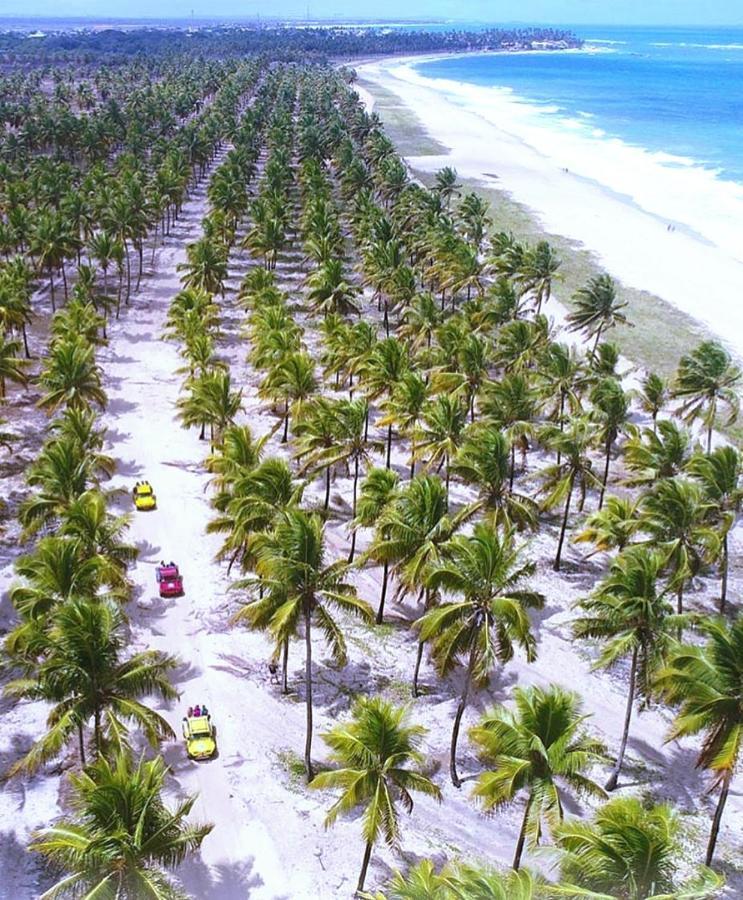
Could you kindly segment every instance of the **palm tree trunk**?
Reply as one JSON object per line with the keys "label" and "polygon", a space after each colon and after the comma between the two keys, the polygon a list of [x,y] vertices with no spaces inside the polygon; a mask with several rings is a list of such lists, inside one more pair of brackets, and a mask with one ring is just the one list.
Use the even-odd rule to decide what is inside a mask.
{"label": "palm tree trunk", "polygon": [[288,440],[289,416],[289,410],[288,401],[285,402],[284,425],[284,429],[282,437],[282,443],[286,443]]}
{"label": "palm tree trunk", "polygon": [[94,738],[97,757],[100,757],[102,752],[101,728],[100,721],[100,709],[96,707],[94,714]]}
{"label": "palm tree trunk", "polygon": [[612,791],[616,788],[626,749],[634,701],[638,651],[636,646],[633,651],[630,673],[630,682],[622,736],[619,751],[615,765],[605,785],[606,791]]}
{"label": "palm tree trunk", "polygon": [[556,556],[553,566],[555,571],[560,571],[561,556],[568,520],[574,482],[574,476],[571,475],[569,488],[564,511]]}
{"label": "palm tree trunk", "polygon": [[419,641],[418,645],[416,662],[414,672],[412,691],[413,697],[417,698],[419,695],[418,684],[419,672],[422,659],[424,644]]}
{"label": "palm tree trunk", "polygon": [[383,576],[382,585],[379,608],[377,612],[376,621],[377,624],[382,624],[383,620],[384,607],[386,598],[388,583],[388,568],[389,564],[386,560],[383,567]]}
{"label": "palm tree trunk", "polygon": [[50,291],[52,306],[52,311],[54,312],[56,311],[55,292],[54,278],[52,270],[50,266]]}
{"label": "palm tree trunk", "polygon": [[68,286],[65,266],[63,261],[61,267],[63,281],[64,292],[65,302],[68,298]]}
{"label": "palm tree trunk", "polygon": [[721,566],[721,594],[719,610],[723,614],[726,605],[728,581],[729,559],[729,555],[728,532],[726,531],[723,538]]}
{"label": "palm tree trunk", "polygon": [[392,425],[391,422],[388,426],[386,446],[386,467],[389,471],[390,467],[391,450],[392,432]]}
{"label": "palm tree trunk", "polygon": [[84,767],[86,764],[86,760],[85,747],[83,726],[81,722],[78,725],[78,733],[79,749],[81,764]]}
{"label": "palm tree trunk", "polygon": [[713,819],[711,830],[706,853],[705,865],[711,866],[713,858],[722,817],[728,794],[733,772],[732,769],[728,769],[723,777],[720,795]]}
{"label": "palm tree trunk", "polygon": [[[352,518],[354,521],[356,517],[357,499],[357,491],[359,472],[359,459],[356,455],[354,462],[353,496],[352,503]],[[352,529],[352,536],[348,562],[352,563],[354,558],[356,542],[357,530],[355,526]]]}
{"label": "palm tree trunk", "polygon": [[362,866],[356,891],[359,895],[363,890],[364,884],[373,847],[373,843],[371,841],[367,841],[363,859]]}
{"label": "palm tree trunk", "polygon": [[600,494],[598,508],[600,511],[602,508],[607,485],[610,465],[611,441],[607,440],[606,444],[605,463],[601,489]]}
{"label": "palm tree trunk", "polygon": [[329,503],[331,484],[331,468],[329,465],[326,469],[326,481],[325,490],[324,507],[324,511],[327,511],[329,507]]}
{"label": "palm tree trunk", "polygon": [[477,653],[477,639],[480,634],[476,633],[473,638],[463,689],[457,709],[453,725],[450,750],[450,773],[453,785],[457,788],[461,788],[461,781],[458,776],[456,765],[456,753],[459,733],[462,717],[467,705]]}
{"label": "palm tree trunk", "polygon": [[510,455],[511,459],[509,482],[509,491],[513,492],[513,487],[515,475],[515,444],[512,440]]}
{"label": "palm tree trunk", "polygon": [[709,456],[711,451],[712,437],[712,430],[713,426],[711,422],[708,427],[707,434],[707,449],[706,451]]}
{"label": "palm tree trunk", "polygon": [[286,638],[283,645],[282,660],[282,692],[284,695],[288,694],[288,658],[289,642]]}
{"label": "palm tree trunk", "polygon": [[305,645],[306,649],[305,670],[306,718],[305,764],[308,784],[314,779],[314,773],[311,758],[312,733],[313,723],[312,692],[311,666],[312,662],[311,629],[311,615],[310,600],[306,598],[304,604],[305,632]]}
{"label": "palm tree trunk", "polygon": [[603,322],[599,327],[596,334],[596,340],[592,349],[591,356],[595,359],[597,349],[601,336],[603,328]]}
{"label": "palm tree trunk", "polygon": [[[564,389],[561,389],[560,394],[559,421],[559,428],[561,433],[564,432],[564,417],[565,395]],[[558,449],[556,462],[559,467],[561,463],[561,453]]]}
{"label": "palm tree trunk", "polygon": [[24,348],[26,359],[31,359],[31,356],[28,344],[27,330],[25,321],[21,326],[21,331],[23,340]]}
{"label": "palm tree trunk", "polygon": [[445,471],[445,492],[447,507],[448,508],[449,501],[450,481],[450,472],[449,457],[447,453],[444,459]]}
{"label": "palm tree trunk", "polygon": [[515,851],[512,867],[515,871],[519,871],[523,851],[525,843],[527,824],[532,802],[532,798],[530,794],[526,804],[520,832]]}

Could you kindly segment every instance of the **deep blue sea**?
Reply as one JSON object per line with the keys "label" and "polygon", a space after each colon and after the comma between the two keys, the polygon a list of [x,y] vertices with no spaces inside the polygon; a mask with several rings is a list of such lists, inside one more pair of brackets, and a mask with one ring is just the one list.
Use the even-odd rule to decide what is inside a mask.
{"label": "deep blue sea", "polygon": [[636,147],[672,154],[713,170],[723,179],[743,182],[743,29],[653,28],[579,28],[575,29],[592,52],[471,55],[421,63],[414,67],[422,75],[479,85],[509,87],[517,96],[544,107],[545,115],[572,120],[584,118],[591,126]]}

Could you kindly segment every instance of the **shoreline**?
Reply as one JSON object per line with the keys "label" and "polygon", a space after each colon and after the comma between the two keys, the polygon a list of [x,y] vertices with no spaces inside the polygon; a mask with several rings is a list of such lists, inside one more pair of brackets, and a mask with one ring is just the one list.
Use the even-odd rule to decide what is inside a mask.
{"label": "shoreline", "polygon": [[[725,298],[743,295],[743,260],[734,257],[734,239],[722,248],[712,237],[725,236],[725,218],[721,218],[717,233],[700,234],[686,214],[680,198],[677,211],[660,193],[649,201],[652,177],[664,167],[654,154],[633,148],[647,165],[641,171],[645,179],[634,195],[618,181],[627,174],[617,171],[614,185],[601,178],[602,159],[580,160],[577,170],[561,164],[576,146],[565,140],[560,144],[558,132],[535,123],[529,103],[505,88],[490,88],[422,76],[411,67],[426,60],[416,56],[363,63],[356,69],[366,104],[373,103],[388,128],[390,114],[407,144],[401,151],[416,174],[431,175],[446,164],[456,168],[461,180],[481,192],[499,194],[527,219],[525,230],[562,237],[568,246],[593,258],[595,270],[605,269],[636,298],[632,306],[643,306],[649,295],[656,297],[655,324],[658,312],[673,310],[681,319],[678,345],[684,352],[707,331],[722,340],[738,358],[743,358],[743,309],[726,308]],[[739,197],[730,195],[726,213],[732,224]],[[678,183],[679,170],[666,166],[668,187]],[[619,156],[621,142],[610,138],[601,142]],[[718,182],[721,196],[735,182]],[[564,301],[570,295],[558,284],[557,297]],[[496,219],[495,228],[515,232]],[[709,304],[710,294],[721,298],[721,303]],[[696,169],[698,188],[703,170]]]}

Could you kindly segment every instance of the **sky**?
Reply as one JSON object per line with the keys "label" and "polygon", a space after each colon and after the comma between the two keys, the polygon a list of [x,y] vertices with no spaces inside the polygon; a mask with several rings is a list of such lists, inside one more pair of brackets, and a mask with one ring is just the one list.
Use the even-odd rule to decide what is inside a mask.
{"label": "sky", "polygon": [[171,17],[188,18],[192,13],[197,17],[255,18],[259,15],[305,17],[309,9],[310,17],[365,17],[446,18],[504,23],[517,22],[548,24],[687,25],[743,25],[743,0],[404,0],[300,0],[199,0],[123,0],[41,0],[0,0],[0,16],[54,16]]}

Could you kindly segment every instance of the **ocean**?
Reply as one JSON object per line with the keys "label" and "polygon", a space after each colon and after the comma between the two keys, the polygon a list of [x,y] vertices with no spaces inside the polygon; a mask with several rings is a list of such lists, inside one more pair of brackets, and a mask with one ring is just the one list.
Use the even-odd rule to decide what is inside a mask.
{"label": "ocean", "polygon": [[445,93],[450,100],[482,116],[564,170],[582,178],[656,218],[666,228],[683,231],[706,244],[723,250],[733,260],[743,263],[743,29],[639,28],[574,29],[587,42],[584,51],[473,54],[409,63],[410,76],[419,83]]}
{"label": "ocean", "polygon": [[721,177],[743,182],[743,29],[581,28],[574,29],[586,42],[587,52],[468,56],[423,63],[414,67],[424,76],[465,82],[480,86],[497,86],[509,89],[513,95],[540,107],[541,115],[552,119],[552,127],[566,127],[592,137],[617,138],[631,145],[676,157],[678,165],[700,165]]}

